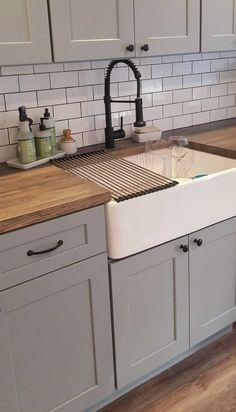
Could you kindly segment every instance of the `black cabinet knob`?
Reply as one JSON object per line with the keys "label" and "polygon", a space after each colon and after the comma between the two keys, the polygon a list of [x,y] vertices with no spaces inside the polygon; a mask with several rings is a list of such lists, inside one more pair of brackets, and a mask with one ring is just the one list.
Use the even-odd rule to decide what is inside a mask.
{"label": "black cabinet knob", "polygon": [[182,249],[184,253],[187,253],[189,250],[189,246],[187,245],[182,245],[184,244],[180,245],[180,249]]}
{"label": "black cabinet knob", "polygon": [[141,46],[141,50],[142,50],[146,52],[150,51],[149,50],[149,45],[147,44],[143,44],[145,45]]}
{"label": "black cabinet knob", "polygon": [[194,239],[194,243],[198,244],[196,245],[200,247],[201,245],[202,247],[203,241],[202,239]]}
{"label": "black cabinet knob", "polygon": [[133,50],[135,49],[133,44],[129,44],[126,48],[127,51],[131,52],[135,51]]}

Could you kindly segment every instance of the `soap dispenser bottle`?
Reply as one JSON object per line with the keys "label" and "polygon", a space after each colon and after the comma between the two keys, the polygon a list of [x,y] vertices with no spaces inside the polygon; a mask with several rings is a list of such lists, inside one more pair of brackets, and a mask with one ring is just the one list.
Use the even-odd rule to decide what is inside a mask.
{"label": "soap dispenser bottle", "polygon": [[51,137],[52,154],[54,154],[56,153],[58,149],[58,145],[56,136],[55,123],[54,118],[51,116],[49,111],[48,108],[46,108],[44,114],[43,123],[48,131],[50,131]]}
{"label": "soap dispenser bottle", "polygon": [[31,163],[37,160],[36,153],[35,139],[31,129],[31,126],[33,122],[32,119],[28,118],[26,112],[26,106],[22,106],[18,108],[19,112],[19,117],[20,123],[19,130],[17,135],[18,151],[19,162],[23,164],[26,164]]}
{"label": "soap dispenser bottle", "polygon": [[41,122],[38,130],[36,131],[35,136],[36,147],[37,157],[39,159],[41,159],[49,157],[52,155],[51,134],[49,129],[46,129],[46,127],[43,122],[45,118],[40,118],[40,122]]}

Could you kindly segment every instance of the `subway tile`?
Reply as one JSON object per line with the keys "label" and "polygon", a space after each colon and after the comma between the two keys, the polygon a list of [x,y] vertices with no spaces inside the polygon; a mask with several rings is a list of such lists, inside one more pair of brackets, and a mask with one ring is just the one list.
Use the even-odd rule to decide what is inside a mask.
{"label": "subway tile", "polygon": [[[127,81],[129,80],[129,72],[128,67],[117,67],[119,68],[114,68],[111,75],[111,83],[113,83]],[[104,83],[104,79],[103,79],[102,83]]]}
{"label": "subway tile", "polygon": [[219,97],[219,107],[221,108],[230,107],[235,105],[235,95],[231,95],[227,96],[223,96]]}
{"label": "subway tile", "polygon": [[140,58],[140,63],[141,65],[145,65],[160,64],[162,62],[162,58],[160,57],[143,57],[145,58]]}
{"label": "subway tile", "polygon": [[[95,116],[95,129],[101,129],[105,128],[105,115],[97,115],[99,116]],[[113,127],[118,127],[119,125],[119,114],[117,113],[112,113],[112,123]]]}
{"label": "subway tile", "polygon": [[56,134],[57,137],[63,136],[63,130],[68,129],[68,120],[64,120],[62,121],[57,121],[55,122]]}
{"label": "subway tile", "polygon": [[9,144],[8,135],[8,130],[6,129],[0,129],[0,146],[4,146]]}
{"label": "subway tile", "polygon": [[53,89],[67,87],[78,86],[78,73],[75,71],[71,71],[73,72],[64,72],[54,73],[50,73],[51,87]]}
{"label": "subway tile", "polygon": [[193,54],[189,54],[183,55],[183,61],[192,61],[201,60],[201,54],[199,53],[191,53]]}
{"label": "subway tile", "polygon": [[[94,99],[97,100],[103,99],[104,95],[104,85],[94,85],[93,88],[94,95]],[[118,97],[118,83],[111,83],[110,88],[110,92],[112,97]],[[93,100],[88,98],[86,99],[83,100]],[[92,86],[88,86],[86,87],[91,87]],[[83,86],[85,87],[87,86]]]}
{"label": "subway tile", "polygon": [[34,72],[37,73],[42,73],[59,72],[57,71],[62,72],[64,70],[63,65],[63,63],[53,63],[49,64],[40,64],[34,65]]}
{"label": "subway tile", "polygon": [[233,83],[229,83],[228,86],[228,94],[236,94],[236,82],[231,82]]}
{"label": "subway tile", "polygon": [[90,116],[92,117],[86,117],[77,119],[73,119],[69,120],[69,127],[72,131],[72,133],[82,132],[86,131],[90,131],[95,129],[95,121],[94,117]]}
{"label": "subway tile", "polygon": [[16,158],[16,145],[7,145],[9,146],[4,146],[0,147],[0,163],[7,161],[7,160]]}
{"label": "subway tile", "polygon": [[218,52],[205,52],[207,53],[202,53],[202,60],[206,60],[210,59],[208,60],[215,59],[219,59],[220,55],[220,53]]}
{"label": "subway tile", "polygon": [[4,111],[5,109],[5,105],[4,96],[2,95],[0,95],[0,111]]}
{"label": "subway tile", "polygon": [[228,69],[231,70],[236,69],[236,57],[232,58],[229,58],[228,61]]}
{"label": "subway tile", "polygon": [[6,103],[6,108],[7,110],[11,110],[18,109],[19,106],[23,105],[27,107],[33,107],[37,106],[37,98],[35,90],[34,92],[33,92],[13,93],[5,95]]}
{"label": "subway tile", "polygon": [[123,117],[123,124],[126,125],[132,124],[134,123],[136,119],[135,115],[135,111],[134,110],[131,110],[127,111],[118,113],[119,120],[118,121],[120,125],[121,121],[121,117]]}
{"label": "subway tile", "polygon": [[144,80],[142,81],[142,85],[141,90],[142,88],[142,93],[154,93],[160,91],[162,91],[162,79],[151,79],[149,80]]}
{"label": "subway tile", "polygon": [[0,129],[2,129],[17,126],[19,125],[19,112],[17,111],[10,111],[6,112],[0,112]]}
{"label": "subway tile", "polygon": [[172,64],[160,64],[156,65],[153,65],[152,68],[152,78],[156,78],[167,77],[172,76]]}
{"label": "subway tile", "polygon": [[166,55],[168,56],[163,56],[162,59],[162,63],[171,63],[182,62],[183,60],[183,56],[181,55]]}
{"label": "subway tile", "polygon": [[183,62],[179,63],[174,63],[173,66],[173,75],[184,75],[191,74],[192,72],[192,62]]}
{"label": "subway tile", "polygon": [[28,91],[41,90],[48,89],[50,88],[49,75],[50,74],[34,74],[32,75],[21,75],[19,76],[20,88],[21,91]]}
{"label": "subway tile", "polygon": [[25,74],[29,74],[33,73],[33,65],[23,65],[21,66],[2,66],[1,68],[2,74],[3,76],[8,75],[16,75]]}
{"label": "subway tile", "polygon": [[89,85],[100,84],[104,84],[104,81],[105,73],[104,69],[98,69],[96,70],[88,70],[80,71],[79,74],[79,85]]}
{"label": "subway tile", "polygon": [[187,114],[201,111],[201,100],[196,100],[194,101],[184,102],[183,105],[183,114]]}
{"label": "subway tile", "polygon": [[78,102],[87,101],[93,100],[93,91],[92,86],[82,86],[78,87],[68,88],[66,89],[67,97],[67,102],[70,103],[74,103]]}
{"label": "subway tile", "polygon": [[205,60],[203,61],[199,61],[193,62],[193,73],[201,73],[210,72],[211,66],[211,61],[209,60]]}
{"label": "subway tile", "polygon": [[227,109],[227,118],[232,118],[236,117],[236,106],[228,108]]}
{"label": "subway tile", "polygon": [[37,92],[38,98],[38,102],[39,106],[44,106],[51,105],[62,104],[66,103],[66,94],[65,89],[53,89],[55,90],[51,90],[39,91]]}
{"label": "subway tile", "polygon": [[236,51],[227,51],[225,52],[220,52],[220,56],[221,58],[225,58],[236,57]]}
{"label": "subway tile", "polygon": [[226,71],[220,72],[220,83],[235,82],[236,80],[236,70],[232,70],[230,71]]}
{"label": "subway tile", "polygon": [[177,103],[173,104],[167,105],[163,107],[163,117],[172,117],[180,115],[182,115],[182,103]]}
{"label": "subway tile", "polygon": [[19,91],[19,87],[18,78],[17,76],[7,76],[5,77],[0,77],[0,93],[4,93],[17,92]]}
{"label": "subway tile", "polygon": [[[116,104],[112,104],[111,111],[114,112],[125,111],[130,110],[131,106],[131,104],[129,103],[114,103]],[[121,99],[123,98],[117,98],[117,100]],[[105,109],[104,110],[105,112]]]}
{"label": "subway tile", "polygon": [[208,111],[204,112],[196,113],[193,114],[193,125],[203,124],[205,123],[209,123],[210,121],[210,112]]}
{"label": "subway tile", "polygon": [[[36,107],[27,109],[27,112],[28,116],[32,119],[34,124],[39,123],[40,123],[40,117],[43,117],[44,113],[44,107]],[[47,107],[49,111],[51,115],[52,113],[52,108],[51,106],[47,106]]]}
{"label": "subway tile", "polygon": [[191,75],[183,76],[183,88],[185,88],[201,86],[201,75],[199,74],[194,74],[196,75]]}
{"label": "subway tile", "polygon": [[219,82],[219,73],[205,73],[207,74],[202,74],[202,84],[203,86],[206,85],[218,84]]}
{"label": "subway tile", "polygon": [[215,98],[203,99],[202,102],[202,111],[204,111],[213,110],[218,108],[218,99],[216,96]]}
{"label": "subway tile", "polygon": [[211,63],[211,71],[213,72],[227,70],[228,66],[228,60],[226,59],[215,59],[217,60],[212,60]]}
{"label": "subway tile", "polygon": [[157,107],[144,108],[143,113],[145,122],[146,121],[153,120],[157,119],[162,118],[162,108],[161,106],[157,106]]}
{"label": "subway tile", "polygon": [[14,128],[10,128],[8,129],[9,139],[10,144],[15,144],[17,143],[18,127],[12,127]]}
{"label": "subway tile", "polygon": [[80,103],[74,103],[70,104],[58,105],[54,106],[54,116],[55,120],[59,120],[68,119],[77,118],[81,117],[81,110]]}
{"label": "subway tile", "polygon": [[186,115],[174,117],[173,122],[174,129],[176,129],[184,127],[192,126],[192,115],[190,114],[188,114]]}
{"label": "subway tile", "polygon": [[210,86],[200,86],[202,87],[193,88],[193,99],[195,100],[199,99],[210,98],[211,89]]}
{"label": "subway tile", "polygon": [[83,147],[83,137],[82,133],[75,133],[77,134],[72,134],[72,137],[76,142],[77,149],[79,147]]}
{"label": "subway tile", "polygon": [[173,103],[184,102],[184,101],[188,101],[192,100],[192,90],[190,87],[189,89],[185,89],[175,90],[173,92]]}
{"label": "subway tile", "polygon": [[182,76],[175,76],[177,77],[164,78],[163,81],[163,91],[179,89],[183,88],[182,87]]}
{"label": "subway tile", "polygon": [[161,119],[155,120],[153,121],[153,125],[159,127],[159,129],[163,131],[168,130],[172,130],[173,128],[173,119],[172,117],[170,118]]}
{"label": "subway tile", "polygon": [[[142,80],[147,79],[151,79],[152,75],[151,77],[151,65],[147,65],[145,66],[137,66],[137,67],[141,74],[142,78]],[[129,80],[135,80],[134,75],[131,69],[129,69]]]}
{"label": "subway tile", "polygon": [[83,142],[84,146],[88,146],[97,144],[105,142],[105,137],[104,130],[93,130],[95,131],[85,132],[83,134]]}
{"label": "subway tile", "polygon": [[211,86],[211,97],[213,97],[222,96],[227,94],[227,84],[219,84],[221,85],[217,85]]}
{"label": "subway tile", "polygon": [[153,96],[153,105],[156,106],[160,105],[171,104],[172,102],[172,91],[167,91],[165,92],[154,93]]}
{"label": "subway tile", "polygon": [[102,69],[102,68],[106,69],[108,66],[110,62],[110,60],[100,60],[98,61],[92,61],[92,69]]}
{"label": "subway tile", "polygon": [[91,62],[87,61],[82,61],[84,62],[72,62],[64,63],[64,70],[66,71],[87,70],[91,68]]}
{"label": "subway tile", "polygon": [[212,121],[217,121],[226,119],[227,115],[226,107],[221,109],[211,111],[210,116],[211,121],[214,122]]}
{"label": "subway tile", "polygon": [[[141,96],[143,104],[143,108],[150,107],[154,106],[153,105],[153,94],[149,93],[151,94],[142,94]],[[134,96],[130,96],[131,100],[135,101],[134,100],[136,99],[136,95],[132,95]],[[135,103],[131,103],[131,109],[135,107],[134,104]]]}
{"label": "subway tile", "polygon": [[134,95],[136,93],[137,89],[137,83],[134,81],[130,81],[128,82],[124,82],[118,83],[118,86],[119,96],[127,96]]}
{"label": "subway tile", "polygon": [[82,115],[83,117],[95,115],[102,114],[105,112],[104,100],[98,100],[96,101],[87,102],[83,102],[81,103]]}

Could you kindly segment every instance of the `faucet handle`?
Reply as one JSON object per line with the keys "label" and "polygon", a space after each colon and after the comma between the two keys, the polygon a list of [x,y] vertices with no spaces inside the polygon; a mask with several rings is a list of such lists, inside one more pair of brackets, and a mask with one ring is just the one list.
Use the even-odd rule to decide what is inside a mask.
{"label": "faucet handle", "polygon": [[120,119],[120,128],[122,131],[123,127],[123,116],[121,116]]}

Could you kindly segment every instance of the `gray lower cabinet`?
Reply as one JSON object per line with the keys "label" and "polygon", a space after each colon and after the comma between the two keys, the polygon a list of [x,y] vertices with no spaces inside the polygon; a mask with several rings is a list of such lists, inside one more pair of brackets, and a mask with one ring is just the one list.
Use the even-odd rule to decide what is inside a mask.
{"label": "gray lower cabinet", "polygon": [[108,283],[107,262],[105,253],[48,274],[1,292],[0,297],[0,406],[1,412],[46,412],[50,411],[67,412],[77,412],[82,411],[109,395],[114,389],[113,364]]}
{"label": "gray lower cabinet", "polygon": [[189,309],[188,268],[188,253],[184,253],[180,248],[181,243],[188,243],[188,236],[120,261],[112,262],[110,268],[113,304],[113,318],[115,349],[117,388],[121,388],[127,385],[168,361],[189,348]]}
{"label": "gray lower cabinet", "polygon": [[197,232],[189,237],[190,252],[189,257],[190,291],[190,341],[191,347],[236,321],[236,217]]}

